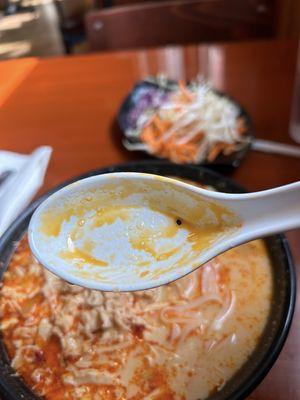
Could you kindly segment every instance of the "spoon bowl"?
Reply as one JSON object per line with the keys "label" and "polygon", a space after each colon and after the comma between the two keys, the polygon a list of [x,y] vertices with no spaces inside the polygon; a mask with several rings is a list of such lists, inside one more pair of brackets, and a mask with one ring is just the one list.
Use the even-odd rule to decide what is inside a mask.
{"label": "spoon bowl", "polygon": [[[76,182],[55,193],[39,206],[32,217],[29,228],[29,243],[34,254],[43,265],[58,276],[72,283],[93,289],[112,291],[127,291],[149,289],[175,280],[185,275],[224,251],[255,238],[298,226],[300,222],[300,212],[298,203],[300,186],[299,182],[280,188],[251,194],[227,194],[205,190],[176,180],[155,175],[139,173],[115,173],[91,177]],[[274,211],[282,208],[282,201],[286,206],[286,213],[276,218]]]}

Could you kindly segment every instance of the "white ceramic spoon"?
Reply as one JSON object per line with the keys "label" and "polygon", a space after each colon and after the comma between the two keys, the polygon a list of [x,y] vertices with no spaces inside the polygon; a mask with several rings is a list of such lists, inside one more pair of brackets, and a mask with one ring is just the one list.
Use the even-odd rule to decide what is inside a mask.
{"label": "white ceramic spoon", "polygon": [[206,190],[177,180],[154,175],[139,173],[113,173],[86,178],[63,188],[46,199],[37,209],[33,215],[29,226],[29,241],[32,252],[41,263],[53,273],[74,284],[89,288],[110,291],[128,291],[152,288],[180,278],[225,251],[256,238],[299,227],[300,223],[300,182],[261,192],[244,194],[229,194]]}

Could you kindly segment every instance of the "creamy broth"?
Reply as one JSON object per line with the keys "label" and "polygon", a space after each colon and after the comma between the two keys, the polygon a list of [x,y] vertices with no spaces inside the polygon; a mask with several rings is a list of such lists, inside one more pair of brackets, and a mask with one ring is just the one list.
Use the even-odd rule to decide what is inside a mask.
{"label": "creamy broth", "polygon": [[255,348],[265,327],[270,308],[272,293],[272,278],[271,265],[263,241],[255,241],[228,251],[186,277],[166,286],[142,292],[124,293],[107,293],[94,291],[71,285],[56,277],[38,264],[31,254],[25,237],[19,245],[4,276],[4,282],[1,292],[1,324],[4,340],[14,368],[35,392],[50,400],[68,399],[135,400],[187,400],[206,399],[214,390],[221,390],[223,386],[244,363]]}

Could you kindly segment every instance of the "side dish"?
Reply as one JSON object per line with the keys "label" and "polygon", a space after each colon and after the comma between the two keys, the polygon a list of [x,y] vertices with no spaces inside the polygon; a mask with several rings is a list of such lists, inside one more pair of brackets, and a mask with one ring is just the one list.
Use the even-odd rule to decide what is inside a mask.
{"label": "side dish", "polygon": [[200,163],[204,161],[212,162],[221,154],[228,155],[242,148],[248,140],[244,135],[248,130],[244,119],[240,114],[240,109],[231,99],[217,92],[206,82],[195,81],[187,85],[182,81],[167,87],[145,87],[140,94],[139,99],[130,111],[128,119],[130,126],[126,132],[127,138],[133,141],[137,140],[142,143],[125,143],[125,146],[134,149],[143,149],[159,158],[166,158],[176,163]]}

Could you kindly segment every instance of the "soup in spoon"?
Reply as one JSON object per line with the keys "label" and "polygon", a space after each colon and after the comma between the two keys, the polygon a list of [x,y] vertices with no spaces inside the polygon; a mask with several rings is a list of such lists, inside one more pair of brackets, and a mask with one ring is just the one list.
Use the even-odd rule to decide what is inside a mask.
{"label": "soup in spoon", "polygon": [[[57,272],[60,276],[73,283],[92,288],[104,290],[131,290],[149,288],[176,279],[179,269],[181,275],[190,272],[201,264],[201,257],[212,245],[238,228],[241,222],[233,212],[218,203],[205,200],[187,193],[179,187],[174,188],[165,178],[163,191],[159,177],[146,181],[120,178],[107,181],[91,178],[81,181],[79,191],[76,183],[63,189],[64,193],[57,192],[39,207],[30,224],[29,237],[32,250],[40,261],[53,272]],[[34,235],[32,228],[35,224]]]}

